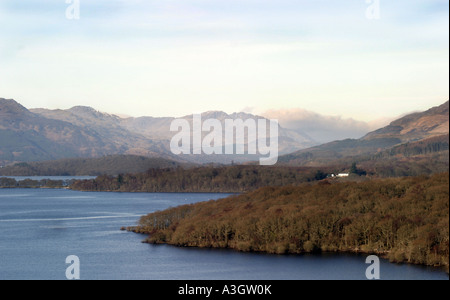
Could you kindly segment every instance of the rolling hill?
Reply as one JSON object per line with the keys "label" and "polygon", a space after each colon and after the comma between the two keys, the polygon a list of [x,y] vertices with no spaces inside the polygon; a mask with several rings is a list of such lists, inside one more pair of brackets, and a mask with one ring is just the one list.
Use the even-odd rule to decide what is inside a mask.
{"label": "rolling hill", "polygon": [[398,138],[402,143],[420,140],[435,136],[444,135],[449,133],[449,103],[448,101],[438,107],[434,107],[424,112],[413,113],[394,121],[389,125],[385,127],[367,134],[362,140],[375,140],[385,138]]}
{"label": "rolling hill", "polygon": [[392,122],[388,126],[369,133],[360,139],[349,139],[337,141],[302,150],[280,157],[279,164],[320,167],[333,165],[339,168],[348,168],[353,161],[362,164],[367,168],[372,169],[377,165],[384,165],[383,168],[393,167],[392,163],[405,163],[415,167],[418,163],[426,167],[427,163],[430,169],[436,168],[440,170],[448,168],[449,134],[449,101],[437,107],[434,107],[424,112],[413,113]]}
{"label": "rolling hill", "polygon": [[192,164],[183,164],[175,161],[159,158],[154,158],[131,155],[111,155],[98,158],[73,158],[39,162],[23,162],[14,164],[0,169],[0,176],[84,176],[115,175],[127,173],[136,173],[145,172],[150,169],[171,169],[179,167],[188,168]]}

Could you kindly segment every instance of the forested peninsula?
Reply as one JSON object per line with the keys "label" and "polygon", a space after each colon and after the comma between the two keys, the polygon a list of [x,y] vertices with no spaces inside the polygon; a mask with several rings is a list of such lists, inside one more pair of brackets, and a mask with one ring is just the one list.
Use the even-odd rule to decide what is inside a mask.
{"label": "forested peninsula", "polygon": [[93,180],[83,180],[74,182],[71,186],[72,190],[89,191],[139,192],[196,192],[219,193],[240,193],[249,191],[268,186],[296,185],[300,183],[321,180],[327,178],[327,173],[335,169],[331,168],[286,167],[276,166],[271,167],[252,165],[247,166],[243,165],[238,165],[234,166],[219,166],[221,167],[207,166],[186,169],[184,168],[170,168],[150,169],[146,172],[133,174],[120,174],[117,176],[102,175]]}
{"label": "forested peninsula", "polygon": [[146,243],[162,243],[186,247],[226,248],[249,252],[262,252],[282,254],[295,254],[315,252],[361,252],[381,255],[395,262],[445,267],[448,273],[449,257],[449,172],[428,176],[382,179],[377,179],[361,182],[337,182],[330,180],[324,180],[317,183],[304,183],[299,186],[265,187],[254,191],[220,200],[181,206],[143,216],[140,220],[138,226],[123,228],[133,232],[147,234]]}

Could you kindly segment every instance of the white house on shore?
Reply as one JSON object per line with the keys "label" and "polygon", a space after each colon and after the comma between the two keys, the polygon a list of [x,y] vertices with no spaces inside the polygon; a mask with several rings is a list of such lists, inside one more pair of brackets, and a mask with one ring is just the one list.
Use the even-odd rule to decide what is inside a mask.
{"label": "white house on shore", "polygon": [[345,177],[349,177],[349,173],[342,173],[336,174],[332,173],[330,174],[326,177],[331,178]]}
{"label": "white house on shore", "polygon": [[336,175],[336,177],[349,177],[349,173],[338,173],[340,174]]}

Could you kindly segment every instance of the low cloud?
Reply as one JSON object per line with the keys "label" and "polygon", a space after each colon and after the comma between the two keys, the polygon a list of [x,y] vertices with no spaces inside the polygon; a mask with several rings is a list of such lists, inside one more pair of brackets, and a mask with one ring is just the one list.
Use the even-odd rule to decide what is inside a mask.
{"label": "low cloud", "polygon": [[333,116],[323,115],[303,109],[297,108],[295,109],[269,110],[262,114],[265,117],[271,119],[277,119],[282,127],[293,130],[303,134],[306,134],[318,143],[324,143],[336,140],[340,140],[350,138],[357,139],[372,131],[385,126],[388,125],[391,119],[384,118],[368,122],[361,121],[350,118],[343,118],[340,116]]}

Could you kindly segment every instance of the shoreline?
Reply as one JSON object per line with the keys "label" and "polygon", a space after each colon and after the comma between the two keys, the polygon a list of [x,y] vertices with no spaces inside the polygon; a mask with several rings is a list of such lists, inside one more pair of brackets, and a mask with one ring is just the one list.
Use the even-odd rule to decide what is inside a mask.
{"label": "shoreline", "polygon": [[137,225],[125,230],[149,235],[145,242],[156,244],[160,243],[178,246],[191,246],[201,248],[216,248],[233,249],[244,252],[260,252],[278,254],[293,254],[323,252],[356,253],[376,254],[392,262],[413,264],[441,268],[449,274],[448,244],[448,172],[428,177],[394,178],[361,183],[331,184],[321,184],[292,187],[268,187],[233,198],[176,207],[142,216]]}
{"label": "shoreline", "polygon": [[449,265],[433,265],[421,264],[413,262],[403,261],[399,261],[391,260],[388,256],[391,251],[371,251],[359,249],[335,250],[336,251],[325,250],[327,251],[321,250],[309,252],[304,251],[299,253],[272,253],[267,251],[243,250],[237,249],[230,247],[213,247],[215,246],[207,247],[197,246],[179,245],[166,242],[153,242],[149,241],[150,234],[139,229],[139,226],[131,226],[127,227],[121,227],[120,230],[128,232],[148,236],[142,242],[142,243],[154,245],[165,245],[179,248],[206,249],[212,249],[233,251],[243,253],[261,254],[272,255],[280,255],[282,256],[291,255],[295,256],[300,255],[310,255],[333,254],[340,255],[338,254],[361,255],[375,255],[382,259],[386,260],[390,263],[401,265],[407,265],[418,266],[422,267],[431,268],[435,270],[445,272],[450,277],[449,269]]}

